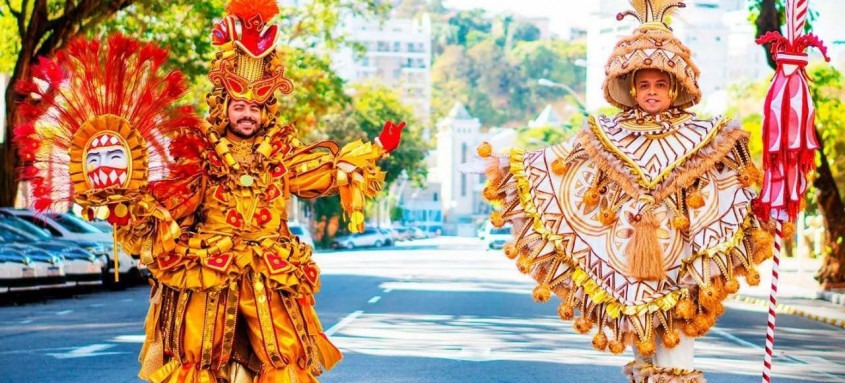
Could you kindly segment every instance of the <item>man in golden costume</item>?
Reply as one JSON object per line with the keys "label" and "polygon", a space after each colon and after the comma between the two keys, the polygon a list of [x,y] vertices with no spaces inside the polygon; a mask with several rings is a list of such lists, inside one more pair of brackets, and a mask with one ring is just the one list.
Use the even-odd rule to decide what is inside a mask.
{"label": "man in golden costume", "polygon": [[488,144],[479,147],[479,154],[487,159],[488,184],[483,195],[498,208],[490,217],[493,225],[513,224],[515,240],[504,248],[505,255],[516,261],[517,268],[539,282],[533,292],[535,301],[547,302],[553,293],[562,299],[557,313],[566,321],[580,313],[573,326],[580,334],[594,332],[593,347],[619,354],[633,345],[635,359],[623,369],[632,382],[703,382],[703,374],[693,366],[693,338],[704,335],[724,311],[722,300],[739,289],[738,277],[744,277],[751,286],[759,283],[760,277],[755,266],[772,255],[772,237],[753,215],[754,185],[761,175],[751,161],[747,147],[748,135],[738,124],[719,117],[703,121],[685,109],[699,102],[698,70],[691,59],[691,51],[676,38],[665,22],[671,10],[684,3],[661,0],[632,0],[635,9],[617,16],[635,15],[641,24],[632,35],[619,40],[606,66],[607,77],[603,86],[606,100],[623,111],[611,117],[593,117],[573,140],[534,152],[512,151],[509,158],[494,157]]}
{"label": "man in golden costume", "polygon": [[[265,24],[279,11],[274,1],[232,0],[227,9],[228,15],[213,28],[213,45],[218,49],[209,74],[213,87],[207,98],[210,113],[203,122],[169,106],[186,90],[180,75],[158,75],[166,53],[150,44],[144,45],[121,36],[113,36],[107,43],[75,41],[53,61],[44,60],[32,72],[45,86],[26,85],[19,88],[34,98],[23,109],[35,122],[21,125],[18,144],[38,154],[23,173],[34,183],[37,208],[45,210],[71,200],[86,208],[85,214],[93,216],[97,207],[107,207],[109,221],[115,225],[116,239],[128,253],[139,255],[155,277],[146,323],[146,340],[141,351],[141,378],[158,383],[263,382],[316,382],[316,376],[340,360],[341,355],[324,334],[314,308],[314,295],[320,288],[319,269],[311,258],[312,249],[288,231],[286,207],[291,196],[308,199],[339,193],[352,232],[363,230],[365,198],[377,194],[385,176],[375,163],[398,145],[403,124],[387,122],[376,143],[354,142],[342,147],[328,140],[305,146],[295,137],[294,127],[277,120],[278,95],[291,93],[294,85],[284,77],[283,58],[275,48],[276,28]],[[50,124],[64,128],[51,131]]]}

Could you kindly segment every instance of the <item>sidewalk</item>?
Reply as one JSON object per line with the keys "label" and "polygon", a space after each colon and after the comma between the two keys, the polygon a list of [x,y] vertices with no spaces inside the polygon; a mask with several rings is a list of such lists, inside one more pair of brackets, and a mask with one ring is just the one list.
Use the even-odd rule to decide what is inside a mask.
{"label": "sidewalk", "polygon": [[[777,312],[802,316],[839,327],[845,328],[845,293],[821,291],[818,283],[813,277],[821,265],[821,259],[799,259],[782,257],[780,261],[777,300],[778,305]],[[771,270],[773,262],[770,260],[760,265],[758,269],[761,275],[761,281],[758,286],[750,287],[743,282],[739,293],[733,298],[739,301],[768,307],[771,282]]]}

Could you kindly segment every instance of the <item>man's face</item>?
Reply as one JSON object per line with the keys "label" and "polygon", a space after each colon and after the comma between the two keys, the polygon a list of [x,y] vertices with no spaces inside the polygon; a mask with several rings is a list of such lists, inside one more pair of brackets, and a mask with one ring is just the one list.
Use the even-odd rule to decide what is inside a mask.
{"label": "man's face", "polygon": [[230,102],[227,112],[229,120],[229,131],[233,134],[243,139],[250,139],[256,135],[261,125],[261,109],[258,104],[240,100]]}
{"label": "man's face", "polygon": [[634,87],[636,90],[636,100],[639,107],[646,112],[650,114],[657,114],[665,111],[669,109],[672,101],[669,96],[669,90],[671,85],[670,74],[656,69],[644,69],[636,72],[634,79]]}

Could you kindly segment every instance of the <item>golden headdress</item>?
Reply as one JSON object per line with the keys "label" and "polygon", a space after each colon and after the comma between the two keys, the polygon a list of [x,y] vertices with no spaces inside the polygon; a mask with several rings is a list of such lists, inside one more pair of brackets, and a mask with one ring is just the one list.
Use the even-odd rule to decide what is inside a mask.
{"label": "golden headdress", "polygon": [[218,133],[223,133],[228,123],[226,117],[226,103],[233,100],[242,100],[254,102],[267,107],[270,118],[275,114],[277,100],[275,93],[289,94],[293,89],[293,85],[289,79],[285,78],[281,54],[276,48],[275,42],[278,30],[276,25],[267,26],[267,22],[279,12],[278,6],[274,0],[231,0],[226,9],[228,15],[215,24],[212,34],[212,43],[218,50],[212,62],[209,77],[214,87],[207,97],[207,101],[210,108],[208,120],[216,129]]}
{"label": "golden headdress", "polygon": [[635,16],[641,24],[631,36],[623,38],[618,42],[606,65],[606,77],[603,87],[606,101],[622,109],[629,109],[638,105],[631,92],[633,76],[638,69],[658,69],[668,73],[674,77],[673,83],[675,96],[671,106],[685,108],[700,102],[701,94],[697,80],[700,72],[691,59],[691,51],[676,38],[665,21],[674,9],[686,7],[683,2],[671,0],[630,0],[634,9],[617,14],[617,20],[621,20],[628,15]]}

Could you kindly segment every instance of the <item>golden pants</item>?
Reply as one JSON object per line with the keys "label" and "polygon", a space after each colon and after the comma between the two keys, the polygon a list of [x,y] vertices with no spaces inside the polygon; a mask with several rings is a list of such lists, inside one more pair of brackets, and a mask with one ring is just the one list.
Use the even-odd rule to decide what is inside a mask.
{"label": "golden pants", "polygon": [[152,369],[144,365],[141,376],[155,383],[216,383],[221,382],[236,383],[247,382],[251,383],[316,382],[323,368],[331,368],[341,357],[340,352],[325,338],[310,295],[296,299],[286,292],[267,290],[263,276],[256,273],[244,274],[239,282],[231,284],[228,289],[212,292],[178,291],[164,287],[158,307],[152,307],[148,321],[156,321],[161,347],[143,347],[146,353],[163,352],[162,359],[141,355],[143,360],[160,360],[162,364],[146,377],[143,371]]}

